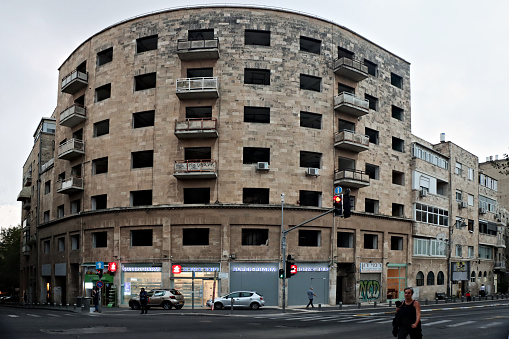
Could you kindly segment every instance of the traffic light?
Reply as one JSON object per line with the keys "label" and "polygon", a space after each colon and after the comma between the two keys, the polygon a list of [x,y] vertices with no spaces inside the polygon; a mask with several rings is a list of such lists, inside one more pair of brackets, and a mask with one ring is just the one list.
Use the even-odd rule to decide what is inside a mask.
{"label": "traffic light", "polygon": [[114,262],[110,262],[108,265],[108,271],[110,275],[114,275],[117,269],[117,264]]}
{"label": "traffic light", "polygon": [[290,278],[297,273],[297,266],[294,264],[296,263],[290,260],[293,260],[291,256],[288,256],[286,263],[286,278]]}
{"label": "traffic light", "polygon": [[341,216],[343,213],[343,200],[342,195],[335,195],[333,199],[334,212],[334,216]]}
{"label": "traffic light", "polygon": [[283,275],[285,274],[284,269],[279,269],[279,277],[280,279],[284,279],[285,276]]}
{"label": "traffic light", "polygon": [[350,193],[350,189],[347,189],[344,194],[343,199],[343,217],[345,218],[349,218],[351,215],[351,206]]}
{"label": "traffic light", "polygon": [[99,279],[101,279],[103,275],[103,269],[97,269],[96,272],[99,277]]}

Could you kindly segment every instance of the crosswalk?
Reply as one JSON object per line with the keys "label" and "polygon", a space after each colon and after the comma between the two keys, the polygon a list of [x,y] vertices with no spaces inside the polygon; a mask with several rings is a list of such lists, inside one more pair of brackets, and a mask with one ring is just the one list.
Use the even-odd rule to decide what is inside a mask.
{"label": "crosswalk", "polygon": [[50,317],[55,318],[68,317],[72,317],[79,316],[75,313],[63,313],[55,314],[51,313],[43,314],[21,313],[18,313],[20,314],[7,314],[6,316],[10,318],[21,318],[25,317],[34,318],[43,318]]}

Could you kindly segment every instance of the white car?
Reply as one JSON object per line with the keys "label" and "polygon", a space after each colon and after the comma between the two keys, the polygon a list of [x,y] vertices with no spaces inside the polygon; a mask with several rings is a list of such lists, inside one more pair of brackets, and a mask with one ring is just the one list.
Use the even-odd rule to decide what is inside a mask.
{"label": "white car", "polygon": [[220,297],[214,299],[214,303],[212,300],[207,300],[207,306],[212,307],[212,303],[214,305],[214,309],[221,309],[225,307],[232,307],[232,299],[233,301],[233,308],[250,308],[256,310],[265,305],[265,301],[263,296],[254,291],[235,291],[224,296]]}

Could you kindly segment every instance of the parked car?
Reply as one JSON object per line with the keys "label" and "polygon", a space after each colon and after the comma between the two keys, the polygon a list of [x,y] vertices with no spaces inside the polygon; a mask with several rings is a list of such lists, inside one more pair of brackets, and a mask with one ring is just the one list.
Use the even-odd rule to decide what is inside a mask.
{"label": "parked car", "polygon": [[[184,297],[178,290],[174,289],[155,289],[147,292],[149,299],[147,305],[148,308],[153,307],[162,307],[168,310],[172,308],[180,309],[185,305]],[[140,302],[139,295],[132,297],[129,301],[129,306],[134,310],[139,310],[141,305]]]}
{"label": "parked car", "polygon": [[213,303],[211,299],[206,301],[207,306],[211,307],[214,303],[214,309],[221,309],[225,307],[232,307],[231,303],[233,298],[233,308],[250,308],[256,310],[264,306],[265,302],[263,296],[254,291],[236,291],[221,297],[215,298]]}

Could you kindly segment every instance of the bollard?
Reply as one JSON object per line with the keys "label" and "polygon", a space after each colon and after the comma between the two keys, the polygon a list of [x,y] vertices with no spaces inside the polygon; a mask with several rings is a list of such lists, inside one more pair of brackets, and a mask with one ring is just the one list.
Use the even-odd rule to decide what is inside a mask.
{"label": "bollard", "polygon": [[84,310],[84,306],[82,303],[81,308],[82,313]]}
{"label": "bollard", "polygon": [[76,310],[76,304],[73,304],[73,310]]}
{"label": "bollard", "polygon": [[435,303],[438,304],[438,298],[435,298]]}
{"label": "bollard", "polygon": [[321,310],[321,304],[319,302],[318,307],[318,309]]}
{"label": "bollard", "polygon": [[341,310],[343,305],[342,301],[340,301],[339,304],[339,309]]}
{"label": "bollard", "polygon": [[389,307],[392,307],[392,299],[390,299],[389,302]]}
{"label": "bollard", "polygon": [[69,309],[69,304],[67,302],[66,307],[66,309]]}
{"label": "bollard", "polygon": [[361,303],[359,301],[358,305],[358,309],[362,308],[361,307]]}
{"label": "bollard", "polygon": [[496,299],[500,298],[499,297],[498,293],[496,296]]}
{"label": "bollard", "polygon": [[428,305],[429,302],[427,298],[425,300],[425,305]]}
{"label": "bollard", "polygon": [[461,302],[464,302],[464,296],[461,296]]}
{"label": "bollard", "polygon": [[61,303],[60,302],[59,308],[62,308],[63,304]]}

